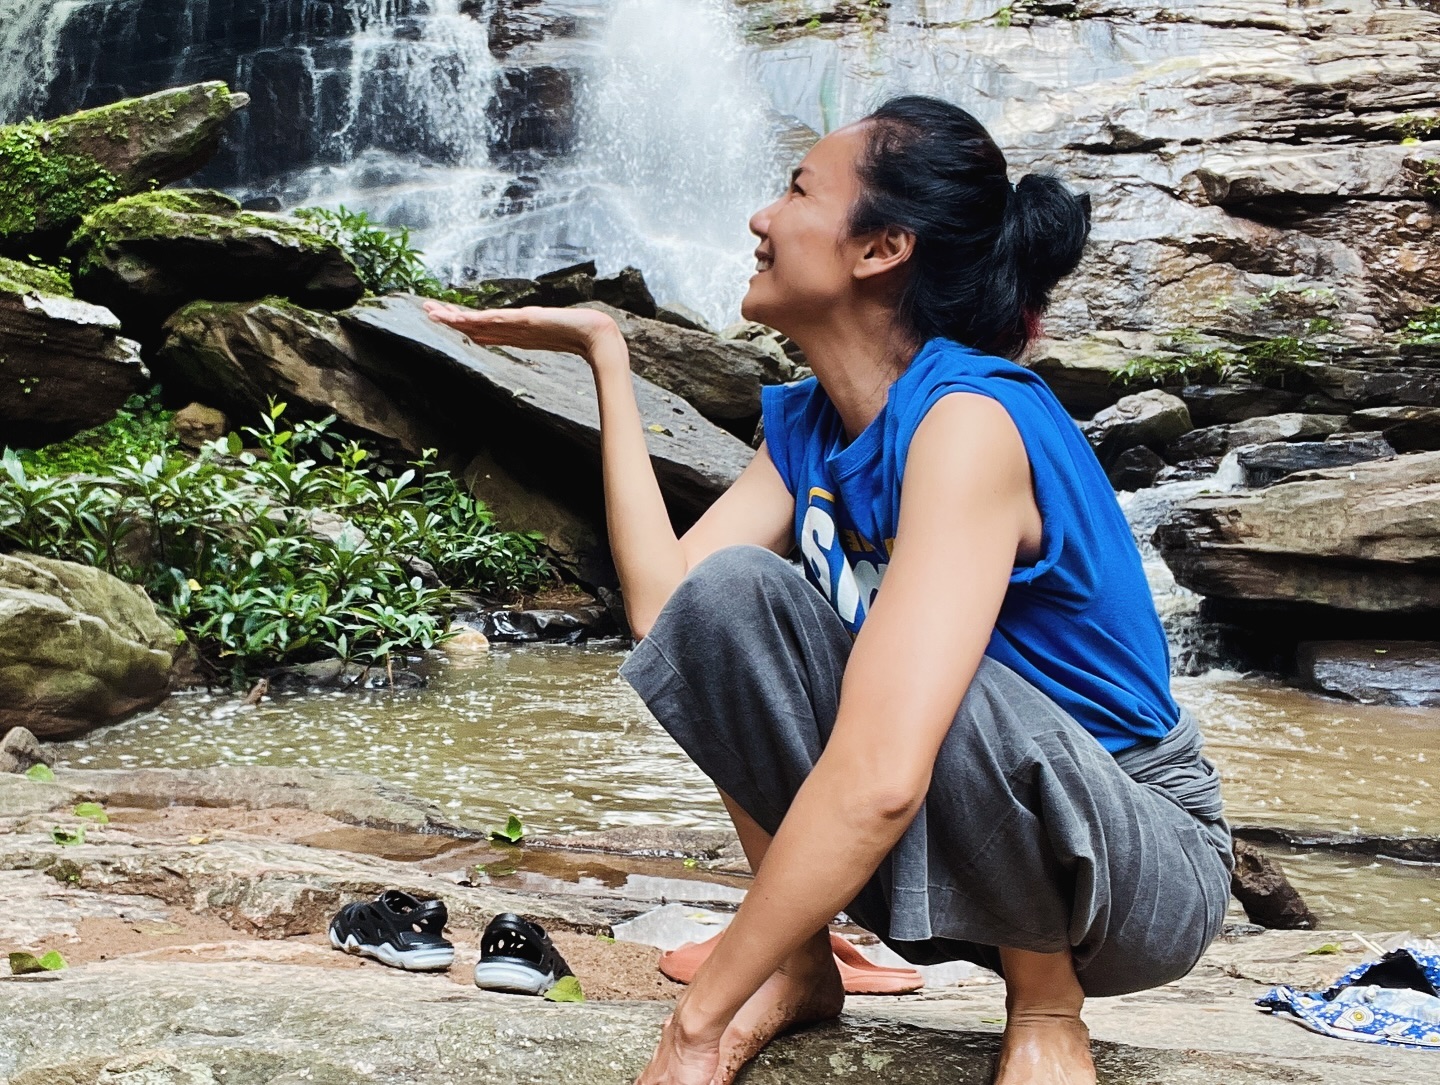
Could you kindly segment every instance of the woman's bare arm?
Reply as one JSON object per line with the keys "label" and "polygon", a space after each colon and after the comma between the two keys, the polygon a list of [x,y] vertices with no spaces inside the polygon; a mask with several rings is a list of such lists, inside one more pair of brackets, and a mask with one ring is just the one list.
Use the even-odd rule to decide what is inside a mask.
{"label": "woman's bare arm", "polygon": [[858,636],[846,669],[837,721],[825,750],[795,798],[736,917],[676,1009],[676,1025],[691,1042],[715,1042],[734,1014],[783,961],[848,905],[903,834],[925,800],[935,759],[990,639],[1018,553],[1037,533],[1027,458],[1018,433],[1004,408],[984,397],[958,393],[945,398],[930,411],[912,442],[905,478],[897,540],[883,584]]}
{"label": "woman's bare arm", "polygon": [[687,572],[712,552],[732,544],[752,542],[783,553],[788,551],[794,502],[763,447],[736,482],[681,539],[672,526],[650,458],[630,372],[628,348],[613,319],[594,310],[531,308],[479,311],[430,302],[425,305],[432,318],[456,328],[478,343],[575,353],[591,365],[596,384],[600,416],[602,465],[608,533],[632,631],[642,638]]}

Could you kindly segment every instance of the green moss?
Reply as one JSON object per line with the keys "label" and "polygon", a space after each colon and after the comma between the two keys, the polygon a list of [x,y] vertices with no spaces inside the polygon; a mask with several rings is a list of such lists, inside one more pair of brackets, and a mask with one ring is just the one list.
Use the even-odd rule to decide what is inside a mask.
{"label": "green moss", "polygon": [[0,291],[19,293],[33,291],[67,297],[73,297],[69,275],[60,269],[42,265],[34,265],[11,259],[0,257]]}
{"label": "green moss", "polygon": [[23,236],[77,219],[121,194],[122,189],[116,176],[88,155],[57,152],[53,147],[54,133],[48,125],[33,121],[0,129],[0,238]]}
{"label": "green moss", "polygon": [[98,264],[107,244],[142,238],[199,238],[224,239],[249,229],[262,230],[285,238],[306,251],[319,252],[333,248],[332,243],[298,221],[276,216],[242,211],[237,200],[214,191],[166,189],[127,197],[100,207],[86,216],[71,242],[71,251],[81,274]]}

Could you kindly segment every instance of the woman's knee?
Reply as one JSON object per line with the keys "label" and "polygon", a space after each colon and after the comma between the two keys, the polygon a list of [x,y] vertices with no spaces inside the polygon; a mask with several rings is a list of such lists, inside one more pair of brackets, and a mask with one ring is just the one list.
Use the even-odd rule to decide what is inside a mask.
{"label": "woman's knee", "polygon": [[735,545],[716,551],[693,568],[672,594],[649,633],[650,637],[684,637],[725,635],[754,626],[751,620],[758,608],[772,609],[777,595],[798,584],[802,588],[807,587],[785,560],[770,550],[755,545]]}

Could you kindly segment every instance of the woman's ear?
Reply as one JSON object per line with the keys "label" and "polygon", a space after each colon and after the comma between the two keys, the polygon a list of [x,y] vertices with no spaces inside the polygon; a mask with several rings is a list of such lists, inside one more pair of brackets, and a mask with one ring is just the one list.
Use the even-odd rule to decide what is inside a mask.
{"label": "woman's ear", "polygon": [[914,251],[916,238],[914,234],[895,227],[887,227],[873,232],[867,238],[853,272],[856,279],[870,279],[898,269],[910,259]]}

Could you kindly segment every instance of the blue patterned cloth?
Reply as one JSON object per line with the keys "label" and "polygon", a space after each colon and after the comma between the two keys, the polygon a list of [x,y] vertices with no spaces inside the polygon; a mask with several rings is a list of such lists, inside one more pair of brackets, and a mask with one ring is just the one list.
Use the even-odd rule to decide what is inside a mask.
{"label": "blue patterned cloth", "polygon": [[1323,992],[1297,992],[1286,986],[1274,987],[1255,1003],[1271,1013],[1290,1013],[1302,1024],[1315,1031],[1337,1038],[1417,1049],[1440,1050],[1440,953],[1433,944],[1404,946],[1349,970]]}

